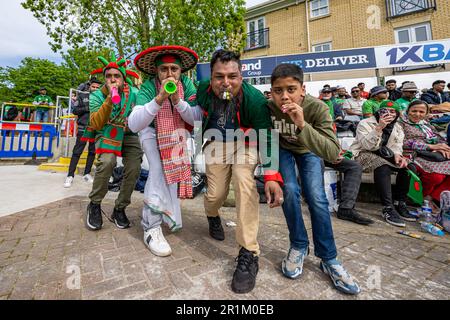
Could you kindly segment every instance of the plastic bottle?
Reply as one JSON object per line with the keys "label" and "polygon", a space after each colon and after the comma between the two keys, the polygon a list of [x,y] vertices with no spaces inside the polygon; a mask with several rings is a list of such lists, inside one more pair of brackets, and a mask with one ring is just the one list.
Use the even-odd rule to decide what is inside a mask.
{"label": "plastic bottle", "polygon": [[432,213],[432,209],[430,205],[428,200],[424,200],[424,202],[421,209],[421,215],[424,221],[427,222],[433,223],[434,221],[434,219]]}
{"label": "plastic bottle", "polygon": [[431,223],[429,222],[421,222],[421,225],[422,229],[434,235],[439,236],[444,236],[444,232],[435,226]]}

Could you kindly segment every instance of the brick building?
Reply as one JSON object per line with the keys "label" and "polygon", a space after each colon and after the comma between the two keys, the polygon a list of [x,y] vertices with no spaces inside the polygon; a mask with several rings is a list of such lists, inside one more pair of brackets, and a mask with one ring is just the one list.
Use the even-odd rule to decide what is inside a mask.
{"label": "brick building", "polygon": [[[242,58],[244,59],[260,57],[369,47],[407,43],[450,38],[450,8],[448,0],[380,0],[363,1],[357,0],[277,0],[266,2],[248,9],[246,16],[247,42]],[[424,73],[450,71],[450,64],[438,64],[415,67],[404,67],[379,70],[378,76],[407,75],[413,73]],[[309,75],[309,81],[373,77],[377,76],[375,70],[356,70],[341,72],[317,73]],[[267,83],[267,77],[263,79],[252,79],[254,84],[262,84]]]}

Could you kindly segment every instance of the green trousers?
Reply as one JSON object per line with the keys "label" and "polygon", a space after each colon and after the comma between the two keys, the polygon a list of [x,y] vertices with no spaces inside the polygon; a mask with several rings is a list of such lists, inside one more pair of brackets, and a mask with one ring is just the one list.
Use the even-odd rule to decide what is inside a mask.
{"label": "green trousers", "polygon": [[[140,174],[142,158],[143,154],[138,136],[132,135],[125,135],[122,147],[122,155],[124,168],[123,173],[123,177],[118,197],[115,202],[115,209],[125,209],[131,202],[131,195],[135,187],[136,182]],[[98,157],[92,191],[89,195],[89,197],[92,203],[101,204],[101,203],[108,191],[108,183],[110,178],[117,163],[117,155],[110,153],[103,153]]]}

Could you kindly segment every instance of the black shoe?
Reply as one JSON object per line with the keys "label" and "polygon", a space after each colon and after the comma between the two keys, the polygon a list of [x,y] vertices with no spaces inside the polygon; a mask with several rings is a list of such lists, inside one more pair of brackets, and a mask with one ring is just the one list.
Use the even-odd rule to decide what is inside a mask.
{"label": "black shoe", "polygon": [[373,223],[373,220],[364,217],[359,214],[356,210],[352,209],[343,209],[339,208],[337,212],[337,216],[339,219],[351,221],[362,225],[368,225]]}
{"label": "black shoe", "polygon": [[215,217],[206,217],[208,218],[209,228],[209,233],[211,237],[217,240],[222,241],[225,239],[224,232],[221,222],[221,220],[219,216]]}
{"label": "black shoe", "polygon": [[87,228],[93,231],[101,229],[103,224],[102,213],[100,204],[95,204],[91,202],[90,202],[87,208],[87,212],[86,223]]}
{"label": "black shoe", "polygon": [[114,222],[117,227],[121,229],[125,229],[129,227],[130,226],[130,222],[127,217],[124,209],[117,209],[115,207],[111,216],[111,220]]}
{"label": "black shoe", "polygon": [[258,263],[258,257],[251,252],[242,247],[237,258],[237,264],[236,269],[234,273],[231,285],[233,292],[238,293],[247,293],[251,291],[255,286],[257,273],[259,268]]}
{"label": "black shoe", "polygon": [[406,203],[402,201],[399,201],[399,202],[395,207],[397,211],[403,220],[410,221],[417,221],[417,217],[411,214],[407,208]]}
{"label": "black shoe", "polygon": [[387,223],[388,223],[395,226],[401,227],[405,227],[406,224],[405,224],[403,220],[400,216],[398,212],[392,207],[390,206],[388,206],[383,208],[382,214]]}

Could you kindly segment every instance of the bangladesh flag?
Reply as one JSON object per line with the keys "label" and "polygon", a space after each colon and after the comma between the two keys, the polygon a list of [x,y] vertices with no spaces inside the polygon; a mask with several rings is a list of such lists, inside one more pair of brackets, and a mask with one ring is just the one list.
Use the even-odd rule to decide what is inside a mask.
{"label": "bangladesh flag", "polygon": [[413,171],[409,170],[407,170],[411,178],[410,180],[410,184],[408,194],[407,194],[410,199],[416,203],[422,205],[423,201],[423,199],[422,184],[420,179]]}

